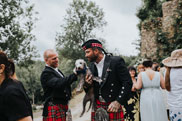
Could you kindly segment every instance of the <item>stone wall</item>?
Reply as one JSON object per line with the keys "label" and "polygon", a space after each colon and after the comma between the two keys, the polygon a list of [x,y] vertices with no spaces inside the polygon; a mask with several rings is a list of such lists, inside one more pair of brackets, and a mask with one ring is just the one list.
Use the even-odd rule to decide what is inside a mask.
{"label": "stone wall", "polygon": [[[170,1],[163,3],[162,8],[163,13],[163,17],[161,18],[156,18],[155,20],[151,21],[151,20],[144,23],[142,23],[141,36],[141,46],[140,50],[141,52],[141,56],[144,58],[148,57],[154,59],[154,61],[157,57],[156,56],[157,51],[160,46],[161,45],[157,45],[156,41],[157,35],[156,30],[158,29],[162,29],[162,32],[167,32],[167,37],[170,38],[174,36],[175,29],[173,25],[174,25],[174,16],[178,15],[177,14],[176,12],[178,5],[179,0],[173,0],[171,1]],[[170,40],[171,42],[176,40]],[[168,40],[167,40],[165,41],[170,41]],[[161,51],[160,53],[162,53]]]}
{"label": "stone wall", "polygon": [[141,36],[141,41],[142,39],[141,46],[141,56],[145,58],[149,58],[156,59],[156,52],[157,50],[156,45],[157,47],[156,38],[156,30],[161,28],[162,27],[162,23],[160,22],[162,22],[160,18],[155,19],[157,20],[146,21],[148,22],[142,23]]}
{"label": "stone wall", "polygon": [[167,32],[168,34],[168,38],[170,38],[174,36],[174,29],[173,25],[174,23],[174,19],[173,17],[177,15],[176,10],[177,10],[178,2],[180,0],[172,0],[174,1],[170,1],[163,3],[162,8],[163,13],[162,24],[163,24],[162,26],[163,32]]}

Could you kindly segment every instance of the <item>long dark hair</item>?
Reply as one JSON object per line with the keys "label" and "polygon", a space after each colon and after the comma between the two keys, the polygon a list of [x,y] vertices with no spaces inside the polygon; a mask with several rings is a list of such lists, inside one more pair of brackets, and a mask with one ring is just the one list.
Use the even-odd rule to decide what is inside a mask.
{"label": "long dark hair", "polygon": [[8,78],[14,74],[15,70],[15,66],[12,60],[8,59],[7,55],[2,51],[0,51],[0,64],[4,64],[5,66],[5,71],[4,69],[5,74],[5,78]]}
{"label": "long dark hair", "polygon": [[134,70],[135,72],[135,77],[137,77],[137,75],[136,68],[132,66],[129,66],[128,69],[128,71],[130,71]]}

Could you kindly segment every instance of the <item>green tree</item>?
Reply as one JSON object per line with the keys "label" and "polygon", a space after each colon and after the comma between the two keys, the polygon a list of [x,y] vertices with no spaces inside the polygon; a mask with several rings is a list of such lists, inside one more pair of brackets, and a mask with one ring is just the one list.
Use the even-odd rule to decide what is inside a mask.
{"label": "green tree", "polygon": [[41,86],[40,77],[40,75],[45,65],[44,62],[40,61],[36,61],[28,67],[21,67],[17,66],[16,71],[16,75],[17,73],[18,80],[22,81],[23,85],[24,84],[26,91],[28,95],[32,101],[32,104],[38,104],[42,102],[43,100],[43,90]]}
{"label": "green tree", "polygon": [[82,49],[81,46],[88,38],[91,38],[96,37],[96,30],[100,29],[104,26],[106,25],[106,21],[104,19],[104,14],[103,10],[98,7],[94,2],[85,0],[73,0],[66,12],[68,12],[67,13],[64,19],[65,20],[65,24],[61,25],[61,30],[63,30],[59,33],[57,33],[56,40],[56,46],[58,51],[60,52],[59,55],[61,55],[61,58],[65,58],[69,60],[73,60],[73,61],[79,58],[84,58],[84,54]]}
{"label": "green tree", "polygon": [[37,19],[33,17],[33,5],[29,5],[27,0],[0,0],[0,50],[2,50],[6,52],[10,58],[14,59],[19,64],[24,66],[30,64],[28,63],[32,63],[32,58],[37,56],[35,46],[34,46],[30,43],[35,40],[35,36],[31,33],[33,28],[34,28],[34,23],[36,20]]}

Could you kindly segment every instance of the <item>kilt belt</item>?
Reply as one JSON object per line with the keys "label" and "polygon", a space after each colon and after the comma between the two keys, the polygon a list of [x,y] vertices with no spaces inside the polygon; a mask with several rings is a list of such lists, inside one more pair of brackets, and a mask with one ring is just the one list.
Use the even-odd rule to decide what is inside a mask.
{"label": "kilt belt", "polygon": [[[119,112],[108,112],[109,117],[109,121],[124,121],[124,116],[122,108],[122,107],[121,105],[118,111]],[[104,108],[107,112],[108,107],[111,102],[107,103],[105,102],[101,102],[98,100],[96,100],[96,110],[99,108]],[[91,121],[95,121],[96,119],[95,120],[96,116],[95,118],[95,112],[91,112]]]}

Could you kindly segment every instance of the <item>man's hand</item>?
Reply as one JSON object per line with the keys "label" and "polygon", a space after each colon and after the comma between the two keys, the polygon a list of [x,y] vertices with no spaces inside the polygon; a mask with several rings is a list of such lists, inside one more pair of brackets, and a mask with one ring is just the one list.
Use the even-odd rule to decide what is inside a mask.
{"label": "man's hand", "polygon": [[88,73],[85,78],[85,80],[88,84],[92,84],[93,80],[92,79],[92,75],[88,75]]}
{"label": "man's hand", "polygon": [[74,68],[73,71],[76,75],[85,74],[86,72],[86,68],[82,69],[80,69]]}
{"label": "man's hand", "polygon": [[118,101],[115,101],[111,102],[111,104],[109,106],[107,111],[110,112],[118,112],[119,109],[121,105],[120,104]]}

